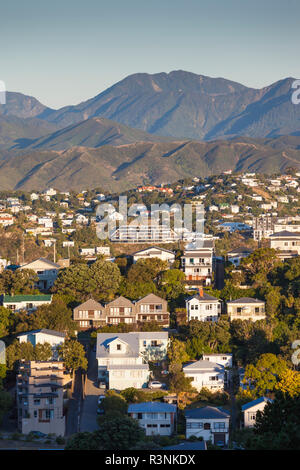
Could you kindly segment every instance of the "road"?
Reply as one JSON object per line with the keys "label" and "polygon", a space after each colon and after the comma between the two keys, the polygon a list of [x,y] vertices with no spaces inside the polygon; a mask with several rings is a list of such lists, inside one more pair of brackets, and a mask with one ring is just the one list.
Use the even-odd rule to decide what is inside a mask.
{"label": "road", "polygon": [[224,260],[218,260],[216,263],[216,270],[215,285],[216,289],[221,290],[224,288]]}
{"label": "road", "polygon": [[96,422],[97,416],[96,409],[97,411],[98,398],[100,394],[104,394],[104,391],[97,387],[97,375],[98,371],[97,367],[97,363],[94,351],[90,351],[89,356],[89,364],[86,384],[85,395],[85,399],[83,402],[80,425],[80,432],[84,432],[86,431],[91,432],[98,429],[97,420]]}
{"label": "road", "polygon": [[82,386],[81,383],[81,371],[77,371],[75,375],[74,384],[74,390],[72,396],[69,401],[68,406],[68,411],[66,423],[66,435],[69,436],[79,431],[79,419],[81,407]]}

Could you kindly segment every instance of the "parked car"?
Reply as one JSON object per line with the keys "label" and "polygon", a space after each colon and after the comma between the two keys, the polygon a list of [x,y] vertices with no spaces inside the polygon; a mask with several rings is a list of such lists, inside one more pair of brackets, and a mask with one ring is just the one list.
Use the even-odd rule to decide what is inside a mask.
{"label": "parked car", "polygon": [[99,395],[98,400],[98,404],[101,404],[103,400],[105,397],[105,395]]}
{"label": "parked car", "polygon": [[48,435],[39,431],[31,431],[30,434],[35,437],[38,438],[46,438]]}
{"label": "parked car", "polygon": [[106,382],[102,381],[99,381],[99,388],[102,389],[106,389]]}
{"label": "parked car", "polygon": [[152,389],[160,389],[164,387],[164,384],[160,383],[162,382],[156,381],[153,381],[149,382],[149,388]]}

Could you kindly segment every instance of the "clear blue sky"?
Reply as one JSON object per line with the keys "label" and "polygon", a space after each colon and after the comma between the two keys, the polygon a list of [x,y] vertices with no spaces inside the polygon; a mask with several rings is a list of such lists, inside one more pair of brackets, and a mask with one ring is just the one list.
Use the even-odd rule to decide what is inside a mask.
{"label": "clear blue sky", "polygon": [[288,76],[300,78],[300,0],[294,0],[83,0],[11,0],[1,3],[0,44],[0,79],[6,82],[7,89],[35,96],[46,105],[56,108],[65,105],[78,103],[95,95],[130,74],[138,72],[155,73],[181,69],[213,77],[224,77],[257,88],[261,87]]}

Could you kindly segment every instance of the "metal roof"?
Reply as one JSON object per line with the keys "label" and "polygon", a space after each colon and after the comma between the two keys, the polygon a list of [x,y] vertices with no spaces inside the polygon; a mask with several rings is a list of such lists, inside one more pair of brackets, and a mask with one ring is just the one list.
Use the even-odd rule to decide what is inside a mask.
{"label": "metal roof", "polygon": [[145,403],[130,404],[128,408],[128,413],[176,413],[176,409],[177,409],[176,405],[172,405],[167,403],[157,402],[143,402]]}
{"label": "metal roof", "polygon": [[190,409],[185,410],[185,415],[186,419],[226,419],[230,417],[230,414],[221,408],[216,407],[206,406],[206,407]]}

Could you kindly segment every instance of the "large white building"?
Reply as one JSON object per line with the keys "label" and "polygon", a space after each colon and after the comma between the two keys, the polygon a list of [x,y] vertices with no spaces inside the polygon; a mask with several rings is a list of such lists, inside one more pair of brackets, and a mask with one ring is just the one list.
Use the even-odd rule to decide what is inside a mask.
{"label": "large white building", "polygon": [[97,341],[96,356],[98,363],[98,377],[100,381],[105,381],[109,389],[122,390],[129,387],[140,388],[146,387],[150,377],[150,371],[148,361],[153,360],[158,361],[166,358],[167,350],[169,341],[167,332],[131,332],[129,333],[101,333],[97,334]]}
{"label": "large white building", "polygon": [[208,286],[212,284],[213,266],[213,254],[214,244],[213,239],[207,239],[203,238],[202,243],[190,243],[185,249],[182,257],[181,258],[181,263],[182,269],[185,274],[185,283],[192,287],[203,286]]}
{"label": "large white building", "polygon": [[264,320],[266,317],[265,306],[265,302],[254,298],[245,297],[230,301],[227,302],[227,313],[229,317],[230,321],[237,320],[252,320],[250,321]]}

